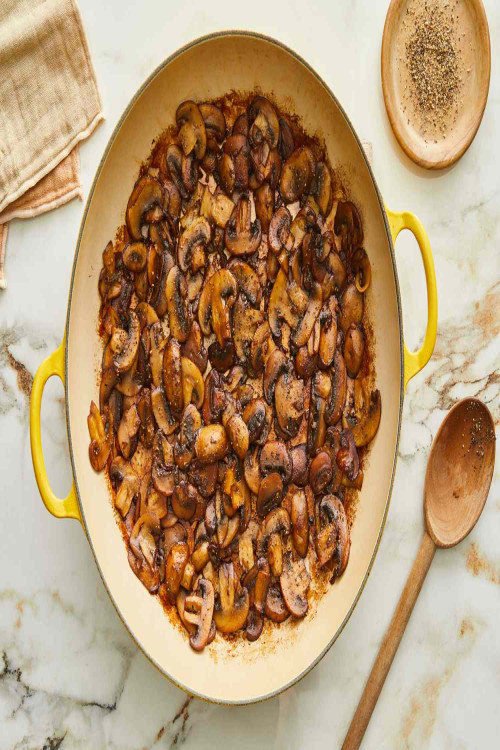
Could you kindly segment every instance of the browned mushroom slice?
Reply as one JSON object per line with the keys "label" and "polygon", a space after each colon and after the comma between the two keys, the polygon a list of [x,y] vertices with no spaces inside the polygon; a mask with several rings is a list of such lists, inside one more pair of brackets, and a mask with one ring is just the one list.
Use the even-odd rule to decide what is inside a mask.
{"label": "browned mushroom slice", "polygon": [[292,339],[296,347],[300,347],[306,344],[313,330],[316,321],[321,311],[322,301],[322,287],[317,283],[313,283],[309,297],[306,310],[298,326],[292,334]]}
{"label": "browned mushroom slice", "polygon": [[311,462],[310,469],[310,484],[314,494],[320,494],[330,482],[332,478],[332,462],[328,453],[324,451],[320,451]]}
{"label": "browned mushroom slice", "polygon": [[173,449],[163,433],[159,432],[156,433],[153,445],[153,456],[152,471],[151,475],[153,484],[156,490],[164,495],[169,496],[173,493],[175,482]]}
{"label": "browned mushroom slice", "polygon": [[289,123],[283,118],[279,119],[280,130],[278,142],[278,149],[283,160],[286,160],[292,153],[294,149],[294,138]]}
{"label": "browned mushroom slice", "polygon": [[166,154],[166,161],[169,173],[172,180],[180,195],[183,199],[187,199],[189,194],[184,185],[182,174],[182,167],[183,151],[175,144],[170,144],[167,149]]}
{"label": "browned mushroom slice", "polygon": [[353,432],[349,429],[344,429],[340,434],[340,446],[336,458],[337,464],[351,482],[355,480],[359,473],[359,458],[354,441]]}
{"label": "browned mushroom slice", "polygon": [[137,181],[128,202],[126,213],[126,222],[128,231],[132,239],[137,240],[142,240],[142,226],[144,222],[144,215],[151,209],[155,207],[163,209],[164,199],[164,193],[159,181],[147,175]]}
{"label": "browned mushroom slice", "polygon": [[109,473],[110,479],[117,490],[114,501],[123,518],[128,514],[133,500],[139,491],[139,479],[129,463],[125,461],[121,456],[117,456],[112,462],[110,466]]}
{"label": "browned mushroom slice", "polygon": [[282,335],[282,320],[286,321],[293,331],[296,329],[300,320],[300,312],[292,302],[288,293],[288,287],[287,276],[281,268],[277,274],[269,299],[268,308],[268,318],[271,331],[274,337],[279,341]]}
{"label": "browned mushroom slice", "polygon": [[181,357],[182,384],[184,404],[186,408],[192,401],[197,408],[201,408],[204,400],[204,384],[203,377],[199,370],[193,362],[186,357]]}
{"label": "browned mushroom slice", "polygon": [[233,449],[236,454],[240,459],[244,459],[247,453],[249,445],[249,432],[246,424],[240,415],[234,414],[229,420],[226,425],[226,429]]}
{"label": "browned mushroom slice", "polygon": [[316,550],[318,558],[318,562],[321,567],[333,559],[337,562],[335,573],[337,577],[343,573],[348,562],[350,547],[350,538],[347,518],[342,504],[336,496],[327,494],[316,507]]}
{"label": "browned mushroom slice", "polygon": [[292,475],[292,461],[286,444],[277,440],[266,442],[262,450],[260,456],[260,469],[263,476],[276,472],[281,476],[284,483],[288,483]]}
{"label": "browned mushroom slice", "polygon": [[189,358],[197,366],[201,373],[205,372],[207,365],[208,357],[207,352],[204,346],[200,327],[197,321],[193,321],[188,338],[183,344],[181,349],[182,355]]}
{"label": "browned mushroom slice", "polygon": [[232,273],[227,269],[221,269],[214,274],[210,279],[211,285],[211,322],[212,328],[221,347],[224,348],[226,342],[232,338],[230,311],[235,302],[238,289],[236,280]]}
{"label": "browned mushroom slice", "polygon": [[314,176],[315,170],[315,161],[314,156],[311,150],[308,146],[301,146],[292,153],[285,162],[281,173],[280,184],[280,191],[284,201],[287,203],[293,203],[299,199],[304,193],[308,191]]}
{"label": "browned mushroom slice", "polygon": [[208,424],[219,421],[221,418],[222,412],[225,406],[226,399],[226,395],[223,389],[220,374],[215,370],[211,370],[208,374],[205,381],[205,394],[203,408],[203,418],[206,424]]}
{"label": "browned mushroom slice", "polygon": [[138,304],[136,309],[136,313],[138,317],[140,325],[141,331],[146,327],[150,327],[159,321],[158,315],[152,306],[146,302],[142,302]]}
{"label": "browned mushroom slice", "polygon": [[189,404],[185,409],[182,418],[180,427],[179,440],[175,447],[175,462],[179,468],[184,469],[191,463],[194,453],[194,443],[196,434],[202,425],[200,413],[194,404]]}
{"label": "browned mushroom slice", "polygon": [[[283,494],[283,482],[280,474],[276,473],[272,473],[261,480],[258,490],[258,494],[256,504],[257,514],[262,517],[266,515],[275,507],[280,504]],[[247,482],[252,490],[252,488],[246,475]]]}
{"label": "browned mushroom slice", "polygon": [[313,378],[309,411],[309,417],[307,447],[310,454],[319,449],[324,443],[326,431],[326,406],[331,388],[331,379],[327,372],[323,371],[318,371]]}
{"label": "browned mushroom slice", "polygon": [[317,368],[318,356],[317,354],[310,354],[307,345],[299,348],[295,358],[295,368],[298,376],[305,380],[307,380],[313,375]]}
{"label": "browned mushroom slice", "polygon": [[318,353],[319,357],[320,365],[325,368],[331,365],[334,358],[338,333],[337,326],[337,313],[338,305],[335,297],[332,296],[320,315],[321,323],[321,330]]}
{"label": "browned mushroom slice", "polygon": [[312,191],[321,212],[323,216],[326,216],[330,208],[332,191],[331,186],[331,177],[329,169],[324,162],[320,162],[316,165],[316,169]]}
{"label": "browned mushroom slice", "polygon": [[233,563],[222,563],[219,569],[219,599],[216,604],[213,617],[218,630],[223,633],[232,633],[242,628],[246,621],[249,610],[249,597],[247,589],[239,586],[237,578],[235,574]]}
{"label": "browned mushroom slice", "polygon": [[350,284],[345,290],[341,298],[340,303],[339,325],[344,335],[352,324],[360,324],[363,316],[364,304],[364,295],[360,293],[354,284]]}
{"label": "browned mushroom slice", "polygon": [[194,634],[196,630],[196,626],[192,624],[185,619],[185,601],[189,594],[184,588],[180,588],[179,592],[176,598],[176,606],[179,617],[183,625],[189,634]]}
{"label": "browned mushroom slice", "polygon": [[239,292],[245,296],[250,305],[254,307],[259,307],[261,301],[262,291],[257,273],[245,262],[237,258],[232,258],[227,267],[231,272],[236,280]]}
{"label": "browned mushroom slice", "polygon": [[172,497],[172,508],[174,512],[179,519],[189,521],[196,515],[201,516],[201,512],[204,511],[204,503],[196,488],[188,482],[182,480],[175,485]]}
{"label": "browned mushroom slice", "polygon": [[275,390],[275,405],[276,413],[281,430],[289,437],[295,437],[297,434],[304,415],[304,384],[302,380],[295,378],[292,369],[281,375],[278,379]]}
{"label": "browned mushroom slice", "polygon": [[229,220],[234,209],[234,204],[232,200],[221,191],[212,194],[208,186],[206,186],[204,191],[200,209],[201,216],[214,222],[217,227],[224,228]]}
{"label": "browned mushroom slice", "polygon": [[309,588],[311,579],[304,562],[302,558],[293,561],[291,551],[284,556],[283,565],[283,571],[280,577],[280,585],[283,598],[287,608],[294,617],[300,618],[306,615],[308,608],[308,602],[307,595]]}
{"label": "browned mushroom slice", "polygon": [[251,345],[251,364],[255,373],[260,373],[263,369],[271,353],[276,347],[272,338],[268,321],[266,320],[259,325],[255,332]]}
{"label": "browned mushroom slice", "polygon": [[163,381],[163,375],[162,371],[163,367],[166,341],[162,325],[159,321],[152,324],[149,330],[149,362],[152,382],[155,387],[161,386]]}
{"label": "browned mushroom slice", "polygon": [[246,634],[247,640],[251,642],[255,642],[260,636],[262,632],[264,623],[264,618],[255,608],[251,608],[248,615],[246,630]]}
{"label": "browned mushroom slice", "polygon": [[124,372],[130,369],[138,353],[140,337],[140,326],[139,321],[135,312],[130,309],[129,314],[128,332],[122,340],[120,348],[115,352],[114,361],[115,368],[119,373]]}
{"label": "browned mushroom slice", "polygon": [[89,456],[91,464],[94,470],[100,472],[106,464],[110,455],[113,439],[113,427],[111,413],[108,407],[104,407],[103,411],[104,421],[95,403],[92,400],[89,414],[87,420],[89,433],[91,440],[89,447]]}
{"label": "browned mushroom slice", "polygon": [[249,183],[249,160],[250,146],[248,140],[244,135],[235,134],[228,137],[224,144],[224,153],[223,157],[229,157],[231,163],[234,171],[234,178],[233,189],[240,190],[247,190]]}
{"label": "browned mushroom slice", "polygon": [[284,206],[280,206],[270,220],[268,236],[268,244],[272,251],[278,255],[283,248],[289,251],[292,249],[294,240],[293,236],[290,231],[292,219],[289,210]]}
{"label": "browned mushroom slice", "polygon": [[140,421],[136,405],[134,404],[124,412],[118,428],[117,437],[120,450],[125,459],[129,460],[133,454],[137,445],[137,436],[140,425]]}
{"label": "browned mushroom slice", "polygon": [[325,415],[327,423],[330,425],[336,424],[342,416],[346,398],[347,384],[346,367],[342,356],[340,352],[336,349],[332,369],[332,385],[329,398],[327,404]]}
{"label": "browned mushroom slice", "polygon": [[248,110],[249,136],[252,144],[256,145],[260,143],[264,140],[268,143],[270,148],[276,148],[278,144],[280,128],[278,117],[274,108],[270,101],[264,97],[258,95],[250,104]]}
{"label": "browned mushroom slice", "polygon": [[173,416],[168,402],[166,398],[165,393],[162,387],[158,387],[153,389],[151,393],[151,400],[154,416],[159,428],[167,435],[172,434],[178,426],[178,421]]}
{"label": "browned mushroom slice", "polygon": [[189,556],[189,552],[188,545],[184,542],[172,546],[165,562],[165,582],[167,594],[172,602],[174,602],[179,592],[183,575]]}
{"label": "browned mushroom slice", "polygon": [[270,187],[269,183],[266,182],[255,191],[254,196],[255,209],[257,218],[260,222],[264,233],[268,233],[269,228],[274,209],[275,203],[274,190]]}
{"label": "browned mushroom slice", "polygon": [[303,558],[306,556],[308,547],[309,533],[309,528],[306,497],[304,491],[300,490],[292,495],[291,510],[292,534],[293,543],[298,555]]}
{"label": "browned mushroom slice", "polygon": [[233,319],[234,341],[237,360],[243,363],[248,362],[251,358],[251,349],[257,329],[264,322],[264,313],[249,306],[244,297],[239,296],[233,308]]}
{"label": "browned mushroom slice", "polygon": [[357,289],[360,293],[364,293],[370,285],[371,281],[371,265],[365,250],[362,248],[358,248],[354,254],[351,261],[351,267],[352,271],[355,276],[355,284]]}
{"label": "browned mushroom slice", "polygon": [[354,382],[354,414],[343,414],[343,420],[344,428],[351,428],[356,447],[361,447],[367,445],[374,437],[378,430],[381,416],[381,399],[379,390],[369,391],[368,383],[357,378]]}
{"label": "browned mushroom slice", "polygon": [[209,464],[203,464],[196,460],[197,461],[192,461],[189,467],[189,479],[197,488],[201,495],[205,498],[212,496],[216,488],[218,476],[218,465],[216,462]]}
{"label": "browned mushroom slice", "polygon": [[195,272],[205,265],[204,253],[206,248],[212,237],[212,231],[209,221],[203,216],[199,216],[183,231],[179,238],[177,251],[178,263],[182,271],[185,272],[190,268]]}
{"label": "browned mushroom slice", "polygon": [[223,112],[218,107],[213,104],[207,103],[203,103],[199,105],[199,109],[203,118],[207,135],[208,137],[213,139],[218,143],[222,143],[226,135],[226,122]]}
{"label": "browned mushroom slice", "polygon": [[220,183],[227,194],[232,195],[235,188],[236,175],[235,172],[235,165],[233,160],[229,154],[223,152],[217,164],[217,167]]}
{"label": "browned mushroom slice", "polygon": [[228,445],[227,437],[225,429],[221,424],[211,424],[203,427],[198,432],[195,442],[195,450],[197,458],[203,463],[213,463],[224,458],[227,451]]}
{"label": "browned mushroom slice", "polygon": [[178,135],[184,154],[187,155],[193,152],[196,159],[202,159],[205,153],[206,147],[206,133],[204,119],[197,104],[191,100],[187,100],[179,105],[176,112],[176,122],[180,129]]}
{"label": "browned mushroom slice", "polygon": [[246,456],[244,462],[244,473],[246,482],[251,491],[256,495],[259,491],[262,477],[261,477],[259,464],[258,447],[256,447],[253,451],[249,451]]}
{"label": "browned mushroom slice", "polygon": [[342,202],[341,200],[338,204],[335,216],[334,228],[335,234],[340,236],[342,248],[345,252],[351,252],[356,250],[363,242],[363,231],[360,217],[356,208],[352,202]]}
{"label": "browned mushroom slice", "polygon": [[190,645],[195,651],[200,651],[206,646],[209,641],[211,633],[212,619],[214,612],[214,590],[211,582],[204,578],[200,578],[196,593],[186,597],[184,604],[184,619],[196,628],[195,632],[190,635]]}
{"label": "browned mushroom slice", "polygon": [[176,414],[182,411],[184,405],[183,382],[181,360],[181,350],[177,339],[171,338],[168,342],[164,352],[163,361],[163,381],[165,392],[171,407]]}
{"label": "browned mushroom slice", "polygon": [[251,208],[249,199],[243,196],[239,200],[233,216],[226,226],[225,231],[225,245],[227,249],[231,254],[236,256],[249,255],[253,254],[259,247],[261,240],[261,225],[258,219],[251,223]]}
{"label": "browned mushroom slice", "polygon": [[165,293],[166,295],[170,329],[173,336],[181,343],[185,342],[188,337],[191,323],[191,319],[187,304],[187,284],[184,276],[178,267],[174,265],[169,272],[166,281]]}
{"label": "browned mushroom slice", "polygon": [[250,401],[245,407],[243,413],[243,419],[247,427],[249,435],[249,442],[263,444],[266,442],[271,426],[271,418],[267,407],[263,399],[257,398]]}
{"label": "browned mushroom slice", "polygon": [[351,378],[356,378],[361,368],[363,360],[365,344],[365,337],[360,327],[353,322],[345,335],[344,350],[344,359],[347,371]]}
{"label": "browned mushroom slice", "polygon": [[288,370],[288,363],[283,352],[279,349],[275,349],[270,355],[266,362],[263,379],[263,390],[264,396],[268,404],[272,405],[274,397],[276,385],[280,376]]}
{"label": "browned mushroom slice", "polygon": [[278,581],[269,586],[265,603],[265,615],[274,622],[279,623],[283,622],[289,617],[290,613],[285,604]]}
{"label": "browned mushroom slice", "polygon": [[290,455],[292,460],[292,476],[291,481],[298,486],[304,486],[307,484],[309,475],[308,472],[308,463],[306,445],[304,444],[298,444],[300,445],[293,446],[290,451]]}
{"label": "browned mushroom slice", "polygon": [[134,273],[138,273],[145,268],[147,259],[147,249],[145,243],[137,240],[128,244],[123,251],[123,262],[126,268]]}
{"label": "browned mushroom slice", "polygon": [[150,513],[145,513],[137,520],[130,537],[130,547],[138,559],[145,560],[151,569],[154,569],[156,562],[157,544],[156,540],[160,532],[160,526],[158,518]]}

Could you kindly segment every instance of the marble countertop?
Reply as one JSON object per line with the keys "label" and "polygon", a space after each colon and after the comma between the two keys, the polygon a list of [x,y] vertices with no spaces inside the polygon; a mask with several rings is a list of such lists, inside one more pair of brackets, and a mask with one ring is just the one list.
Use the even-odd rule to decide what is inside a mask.
{"label": "marble countertop", "polygon": [[[198,750],[221,746],[244,748],[332,748],[340,745],[419,545],[423,531],[422,496],[426,461],[431,441],[446,411],[460,396],[477,395],[488,404],[498,425],[500,414],[500,162],[497,146],[500,123],[500,6],[496,0],[485,0],[493,51],[491,89],[483,123],[470,149],[453,169],[430,175],[409,162],[395,141],[384,108],[380,78],[380,45],[388,0],[235,3],[157,0],[125,5],[117,0],[81,0],[80,4],[107,118],[81,150],[82,182],[87,192],[104,146],[130,96],[156,65],[181,45],[210,30],[247,27],[281,39],[309,61],[337,94],[362,138],[372,141],[374,171],[389,207],[414,210],[426,226],[433,247],[439,294],[439,327],[435,354],[426,369],[410,383],[405,401],[399,461],[389,518],[374,568],[359,603],[339,640],[318,666],[295,687],[279,697],[252,707],[224,708],[191,699],[160,676],[132,642],[107,597],[82,530],[76,522],[54,520],[44,509],[35,484],[30,457],[28,407],[32,376],[42,359],[61,342],[74,249],[84,204],[78,201],[34,220],[13,222],[9,233],[7,265],[8,289],[0,294],[0,401],[2,497],[2,540],[0,584],[0,748],[168,748],[180,745]],[[500,666],[500,549],[500,481],[498,467],[485,511],[469,538],[451,551],[438,551],[366,734],[362,748],[462,748],[498,746]],[[54,490],[63,494],[71,484],[61,384],[51,379],[42,408],[44,451]],[[422,339],[426,316],[424,277],[414,239],[401,237],[397,249],[407,343],[412,347]]]}

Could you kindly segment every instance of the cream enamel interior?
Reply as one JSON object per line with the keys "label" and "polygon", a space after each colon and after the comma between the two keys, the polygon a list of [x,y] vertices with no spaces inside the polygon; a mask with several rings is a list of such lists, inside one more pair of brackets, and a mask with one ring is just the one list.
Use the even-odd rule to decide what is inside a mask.
{"label": "cream enamel interior", "polygon": [[[261,37],[234,32],[200,40],[166,62],[134,100],[111,141],[91,193],[82,227],[69,304],[67,335],[67,416],[74,473],[88,536],[105,584],[119,613],[138,644],[163,673],[190,692],[218,702],[251,702],[270,696],[295,682],[319,659],[339,633],[361,591],[379,541],[389,500],[398,441],[402,392],[401,320],[396,277],[388,231],[378,194],[361,148],[338,104],[314,73],[283,46]],[[200,101],[223,95],[232,89],[271,93],[279,104],[299,115],[307,131],[323,135],[333,167],[342,166],[352,198],[362,212],[366,246],[372,264],[373,282],[367,299],[375,332],[377,383],[382,395],[382,417],[379,431],[373,443],[352,535],[350,562],[342,577],[303,621],[267,630],[253,645],[242,639],[229,645],[220,637],[200,655],[191,650],[184,634],[170,623],[157,599],[149,594],[128,566],[125,546],[115,520],[104,475],[94,473],[89,462],[86,420],[91,399],[99,401],[96,374],[102,351],[96,331],[99,304],[97,284],[103,248],[124,219],[125,207],[140,165],[150,152],[152,140],[173,121],[177,104],[188,97]]]}

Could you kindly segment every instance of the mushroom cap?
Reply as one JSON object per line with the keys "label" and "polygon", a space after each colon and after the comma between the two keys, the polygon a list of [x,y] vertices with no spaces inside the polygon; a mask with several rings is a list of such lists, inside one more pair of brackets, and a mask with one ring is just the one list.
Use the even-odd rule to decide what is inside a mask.
{"label": "mushroom cap", "polygon": [[219,569],[219,600],[215,608],[213,617],[218,630],[224,633],[232,633],[242,628],[246,622],[249,610],[249,597],[248,590],[244,587],[237,590],[237,580],[232,563],[222,563]]}
{"label": "mushroom cap", "polygon": [[315,161],[314,156],[309,146],[301,146],[292,153],[285,162],[282,169],[280,181],[280,190],[283,200],[287,203],[293,203],[299,199],[304,193],[308,191],[314,176],[315,170]]}
{"label": "mushroom cap", "polygon": [[161,184],[155,179],[148,174],[138,179],[128,201],[126,213],[126,224],[130,237],[134,240],[143,240],[142,227],[145,213],[155,206],[162,208],[164,203],[164,193]]}
{"label": "mushroom cap", "polygon": [[280,577],[280,585],[283,598],[287,608],[293,616],[298,618],[304,617],[308,609],[308,603],[307,594],[310,584],[310,575],[307,570],[303,559],[299,558],[293,561],[292,555],[289,551],[284,557],[283,564],[283,571]]}
{"label": "mushroom cap", "polygon": [[202,159],[205,153],[206,147],[206,133],[204,119],[197,104],[191,100],[187,100],[179,105],[176,112],[176,121],[179,128],[179,138],[184,154],[187,155],[193,151],[196,159]]}
{"label": "mushroom cap", "polygon": [[251,222],[251,209],[249,199],[242,195],[238,202],[233,216],[227,224],[225,228],[225,245],[227,249],[232,255],[239,256],[252,255],[258,248],[261,241],[262,231],[260,222],[257,218],[254,222]]}
{"label": "mushroom cap", "polygon": [[211,240],[212,235],[212,231],[210,223],[204,216],[200,216],[193,221],[183,232],[179,238],[177,254],[178,259],[178,263],[182,271],[186,272],[191,264],[194,252],[198,249],[204,249]]}
{"label": "mushroom cap", "polygon": [[276,148],[279,138],[280,126],[276,110],[268,99],[262,96],[256,96],[248,107],[249,137],[253,144],[259,144],[263,139],[269,144],[270,148]]}
{"label": "mushroom cap", "polygon": [[260,458],[260,468],[261,472],[264,476],[276,472],[281,475],[283,482],[288,483],[292,475],[292,461],[287,447],[285,443],[278,440],[266,442],[261,451]]}

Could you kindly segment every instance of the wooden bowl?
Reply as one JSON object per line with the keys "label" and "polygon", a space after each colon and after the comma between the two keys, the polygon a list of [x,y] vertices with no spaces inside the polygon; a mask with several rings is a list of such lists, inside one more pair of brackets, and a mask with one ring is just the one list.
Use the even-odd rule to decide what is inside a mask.
{"label": "wooden bowl", "polygon": [[405,45],[411,30],[411,21],[407,15],[408,8],[420,8],[418,0],[392,0],[386,18],[382,43],[381,65],[383,93],[388,116],[395,135],[406,154],[418,165],[430,169],[440,169],[451,165],[461,157],[470,145],[475,136],[481,122],[488,97],[491,63],[489,30],[486,14],[481,0],[459,0],[456,13],[455,27],[462,38],[460,42],[464,75],[458,103],[458,114],[452,111],[443,118],[444,134],[435,128],[427,129],[419,112],[405,92],[405,86],[411,84],[404,60]]}

